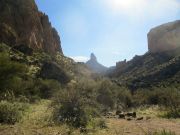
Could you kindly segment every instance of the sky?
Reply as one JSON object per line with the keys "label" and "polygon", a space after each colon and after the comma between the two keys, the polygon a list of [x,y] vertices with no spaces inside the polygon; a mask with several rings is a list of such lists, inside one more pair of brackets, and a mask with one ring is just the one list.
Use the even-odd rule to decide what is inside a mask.
{"label": "sky", "polygon": [[52,26],[56,28],[60,36],[61,40],[61,44],[63,51],[65,55],[72,58],[76,61],[84,62],[88,60],[92,51],[96,56],[100,63],[106,66],[112,66],[116,64],[116,62],[121,61],[125,59],[130,60],[136,55],[142,55],[148,51],[147,34],[151,28],[162,24],[180,19],[180,0],[36,0],[39,10],[47,14],[51,22]]}

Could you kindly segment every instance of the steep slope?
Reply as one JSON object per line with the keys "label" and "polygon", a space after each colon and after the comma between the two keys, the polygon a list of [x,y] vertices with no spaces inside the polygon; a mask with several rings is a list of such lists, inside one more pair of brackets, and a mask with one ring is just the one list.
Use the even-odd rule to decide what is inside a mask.
{"label": "steep slope", "polygon": [[86,64],[90,69],[96,73],[104,73],[107,69],[108,68],[104,66],[99,63],[98,62],[96,56],[92,53],[91,52],[90,60],[86,62]]}
{"label": "steep slope", "polygon": [[112,78],[116,78],[116,82],[120,85],[126,85],[132,89],[145,88],[156,86],[163,85],[177,84],[180,83],[180,55],[174,56],[168,54],[171,53],[173,54],[177,51],[168,51],[170,52],[158,53],[146,53],[145,55],[141,56],[136,56],[130,61],[125,64],[123,68],[119,68],[117,67],[114,71],[109,74]]}
{"label": "steep slope", "polygon": [[0,0],[0,42],[3,42],[11,46],[16,46],[23,45],[33,49],[34,50],[43,51],[52,54],[58,52],[62,53],[60,38],[56,30],[52,27],[47,15],[39,11],[34,0]]}
{"label": "steep slope", "polygon": [[71,59],[63,55],[63,51],[62,53],[60,38],[56,30],[52,27],[47,15],[39,11],[37,6],[34,0],[0,0],[0,54],[3,55],[5,54],[12,62],[16,62],[24,65],[28,68],[27,74],[31,77],[38,79],[39,78],[46,80],[46,79],[50,80],[52,79],[57,81],[63,85],[65,85],[73,79],[78,76],[91,76],[92,71],[85,65],[76,63]]}
{"label": "steep slope", "polygon": [[179,20],[174,22],[165,24],[158,27],[152,29],[148,35],[149,45],[148,43],[149,49],[149,51],[145,54],[141,56],[136,56],[131,60],[127,62],[126,61],[119,62],[117,63],[115,68],[110,71],[109,70],[108,76],[112,77],[114,81],[120,85],[124,85],[127,86],[133,90],[141,88],[148,88],[158,86],[166,86],[178,84],[180,83],[180,53],[179,40],[180,36],[179,33],[180,28],[180,24]]}

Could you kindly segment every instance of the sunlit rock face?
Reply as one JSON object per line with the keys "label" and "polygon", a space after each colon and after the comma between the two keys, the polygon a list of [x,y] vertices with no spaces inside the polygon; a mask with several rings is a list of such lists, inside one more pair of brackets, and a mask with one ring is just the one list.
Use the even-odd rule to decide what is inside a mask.
{"label": "sunlit rock face", "polygon": [[167,23],[154,28],[150,30],[150,32],[148,34],[148,44],[149,52],[156,53],[156,52],[160,52],[172,50],[180,47],[180,20],[177,21],[168,23]]}
{"label": "sunlit rock face", "polygon": [[86,64],[90,69],[96,73],[104,73],[107,69],[108,68],[102,65],[103,64],[98,63],[96,56],[92,53],[91,52],[90,60],[86,62]]}
{"label": "sunlit rock face", "polygon": [[52,27],[50,22],[49,21],[48,16],[41,12],[39,12],[36,4],[34,0],[0,0],[0,42],[3,42],[11,46],[17,46],[22,44],[26,45],[34,50],[38,50],[47,52],[48,53],[53,54],[57,52],[61,52],[62,54],[60,38],[56,30]]}

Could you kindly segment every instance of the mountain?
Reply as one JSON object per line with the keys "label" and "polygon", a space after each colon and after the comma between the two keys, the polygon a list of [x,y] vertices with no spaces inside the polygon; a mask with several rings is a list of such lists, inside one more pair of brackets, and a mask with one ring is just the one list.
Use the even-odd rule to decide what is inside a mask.
{"label": "mountain", "polygon": [[149,51],[153,53],[154,52],[160,52],[172,50],[180,47],[180,20],[176,20],[178,21],[171,22],[164,24],[161,25],[150,30],[150,32],[148,34],[148,45]]}
{"label": "mountain", "polygon": [[61,48],[61,43],[60,38],[56,30],[52,26],[49,20],[47,15],[39,11],[37,6],[34,0],[0,0],[0,56],[4,57],[4,55],[12,62],[16,62],[16,63],[25,65],[27,68],[27,73],[30,78],[39,79],[51,80],[52,79],[57,81],[63,85],[67,84],[69,82],[75,78],[80,76],[91,77],[92,71],[83,63],[76,63],[71,59],[63,55],[63,52]]}
{"label": "mountain", "polygon": [[12,47],[16,46],[16,49],[19,45],[21,49],[24,45],[24,48],[28,47],[36,51],[42,51],[51,54],[58,52],[62,53],[61,44],[60,38],[57,31],[52,27],[47,15],[39,11],[36,4],[34,0],[0,0],[0,42],[6,43],[6,44],[11,46]]}
{"label": "mountain", "polygon": [[178,85],[180,82],[180,50],[179,43],[180,35],[178,34],[180,31],[180,24],[178,20],[174,22],[162,25],[158,27],[152,29],[148,35],[149,45],[148,43],[149,49],[149,51],[145,54],[141,56],[135,56],[132,60],[128,61],[124,60],[116,63],[116,67],[108,73],[108,76],[112,78],[118,85],[123,85],[128,87],[133,90],[139,89],[143,88],[158,87],[173,85]]}
{"label": "mountain", "polygon": [[107,69],[108,68],[102,65],[103,64],[98,63],[96,56],[92,53],[91,52],[90,60],[86,62],[86,64],[90,69],[96,73],[104,73]]}

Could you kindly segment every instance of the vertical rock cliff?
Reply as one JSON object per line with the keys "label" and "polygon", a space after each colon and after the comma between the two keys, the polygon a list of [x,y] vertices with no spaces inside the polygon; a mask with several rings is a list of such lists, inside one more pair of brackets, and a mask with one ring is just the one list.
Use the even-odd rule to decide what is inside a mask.
{"label": "vertical rock cliff", "polygon": [[148,44],[149,52],[155,53],[158,52],[168,51],[173,50],[177,48],[180,48],[180,20],[176,21],[164,24],[154,28],[150,30],[150,32],[148,34]]}
{"label": "vertical rock cliff", "polygon": [[48,53],[51,54],[58,52],[62,53],[61,44],[60,38],[56,30],[52,27],[50,22],[49,21],[48,16],[38,10],[37,6],[34,0],[0,0],[0,42],[3,42],[11,46],[18,46],[23,44],[33,49],[34,50],[43,51]]}

